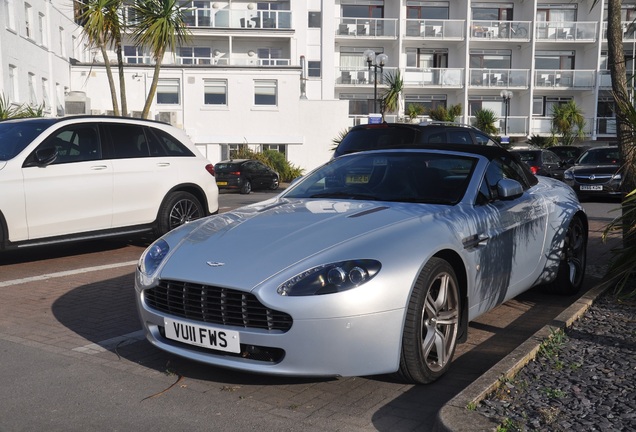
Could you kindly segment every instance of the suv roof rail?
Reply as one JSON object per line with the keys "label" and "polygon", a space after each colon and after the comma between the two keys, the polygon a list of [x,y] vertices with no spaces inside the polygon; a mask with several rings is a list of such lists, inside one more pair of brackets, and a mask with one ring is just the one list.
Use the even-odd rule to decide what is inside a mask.
{"label": "suv roof rail", "polygon": [[478,128],[473,125],[464,123],[460,123],[451,121],[427,120],[422,120],[419,124],[420,126],[435,125],[457,126],[461,127],[465,127],[478,130]]}

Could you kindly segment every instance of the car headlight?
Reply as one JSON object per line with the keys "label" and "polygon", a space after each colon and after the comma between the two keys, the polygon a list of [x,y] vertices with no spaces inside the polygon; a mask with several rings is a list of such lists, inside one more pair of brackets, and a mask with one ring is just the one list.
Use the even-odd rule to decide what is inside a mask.
{"label": "car headlight", "polygon": [[353,260],[327,264],[310,269],[299,274],[280,285],[277,290],[278,294],[285,296],[303,296],[328,294],[342,292],[359,286],[365,283],[374,277],[381,270],[381,263],[375,260],[365,259]]}
{"label": "car headlight", "polygon": [[159,239],[146,249],[141,255],[138,266],[140,272],[145,276],[152,276],[160,265],[170,250],[168,243],[164,239]]}
{"label": "car headlight", "polygon": [[574,180],[574,176],[572,171],[568,170],[567,170],[565,171],[564,172],[564,180]]}
{"label": "car headlight", "polygon": [[622,177],[621,173],[617,173],[613,175],[611,179],[613,181],[619,181],[623,178]]}

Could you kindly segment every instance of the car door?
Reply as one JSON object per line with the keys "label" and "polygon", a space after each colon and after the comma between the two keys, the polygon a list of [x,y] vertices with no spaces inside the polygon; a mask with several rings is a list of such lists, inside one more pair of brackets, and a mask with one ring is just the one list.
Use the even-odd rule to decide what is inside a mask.
{"label": "car door", "polygon": [[35,164],[35,151],[25,159],[22,169],[28,230],[28,238],[33,239],[107,229],[111,227],[113,194],[113,170],[110,161],[102,159],[102,142],[96,125],[91,122],[67,126],[58,130],[40,144],[36,151],[53,147],[57,150],[57,157],[53,162],[45,166]]}
{"label": "car door", "polygon": [[[496,159],[491,162],[482,181],[481,191],[484,201],[474,207],[476,225],[472,244],[466,241],[467,246],[473,247],[478,270],[477,277],[476,291],[473,295],[472,305],[481,313],[525,291],[536,279],[543,256],[548,218],[548,209],[544,199],[537,189],[529,185],[521,167],[509,159]],[[525,187],[522,195],[513,199],[503,199],[498,196],[498,183],[503,179],[514,179]]]}
{"label": "car door", "polygon": [[156,219],[159,207],[164,198],[172,187],[178,183],[179,173],[179,158],[162,153],[158,148],[157,137],[145,126],[136,124],[104,122],[101,126],[109,139],[113,154],[113,173],[114,177],[113,208],[113,227],[130,226],[151,223]]}
{"label": "car door", "polygon": [[549,176],[555,178],[562,179],[563,177],[562,171],[559,171],[561,165],[561,161],[559,157],[555,154],[549,151],[543,151],[542,154],[543,161],[543,165]]}

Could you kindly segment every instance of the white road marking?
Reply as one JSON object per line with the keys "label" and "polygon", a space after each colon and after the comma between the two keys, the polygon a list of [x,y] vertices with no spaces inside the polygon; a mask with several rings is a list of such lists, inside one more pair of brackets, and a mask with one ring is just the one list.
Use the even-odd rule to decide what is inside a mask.
{"label": "white road marking", "polygon": [[134,332],[112,338],[80,347],[73,348],[73,351],[89,354],[96,354],[115,349],[115,348],[135,343],[144,339],[144,333],[142,329]]}
{"label": "white road marking", "polygon": [[129,266],[134,266],[139,262],[135,260],[127,262],[117,263],[99,266],[88,267],[74,270],[65,271],[47,274],[25,278],[0,282],[0,288],[37,281],[69,276],[97,271]]}

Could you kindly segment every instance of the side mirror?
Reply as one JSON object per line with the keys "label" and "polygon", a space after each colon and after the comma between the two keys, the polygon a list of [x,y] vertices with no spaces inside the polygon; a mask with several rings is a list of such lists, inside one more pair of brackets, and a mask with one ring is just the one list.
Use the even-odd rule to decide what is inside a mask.
{"label": "side mirror", "polygon": [[36,166],[43,167],[48,165],[55,161],[58,155],[57,149],[54,147],[45,147],[36,150],[28,160],[25,166]]}
{"label": "side mirror", "polygon": [[519,197],[523,194],[523,187],[518,181],[511,179],[501,179],[497,184],[498,195],[500,199],[505,200],[510,200],[515,199]]}

